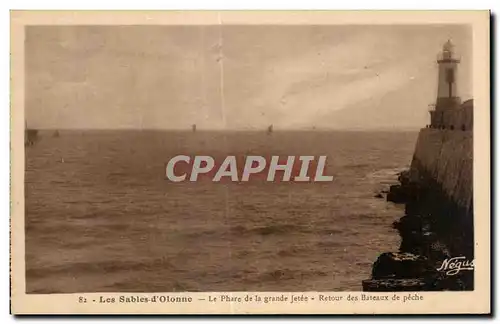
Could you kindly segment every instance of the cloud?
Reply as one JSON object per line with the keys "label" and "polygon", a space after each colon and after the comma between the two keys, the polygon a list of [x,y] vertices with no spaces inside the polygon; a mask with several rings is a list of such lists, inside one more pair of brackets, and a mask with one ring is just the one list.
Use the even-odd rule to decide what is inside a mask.
{"label": "cloud", "polygon": [[283,127],[300,127],[307,126],[333,111],[340,110],[371,98],[377,99],[411,81],[410,76],[418,74],[420,69],[430,66],[428,58],[415,51],[395,50],[390,46],[393,42],[386,41],[386,47],[379,48],[380,39],[366,31],[333,46],[323,44],[292,56],[278,57],[259,67],[255,67],[258,71],[255,76],[261,79],[260,86],[247,101],[242,101],[238,109],[247,112],[239,115],[246,116],[239,121],[248,124],[250,112],[259,107],[266,115],[278,117],[272,122]]}

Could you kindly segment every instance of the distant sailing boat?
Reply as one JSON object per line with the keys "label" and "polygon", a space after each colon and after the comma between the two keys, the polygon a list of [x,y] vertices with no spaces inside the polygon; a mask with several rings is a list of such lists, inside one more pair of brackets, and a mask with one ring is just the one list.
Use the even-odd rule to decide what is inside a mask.
{"label": "distant sailing boat", "polygon": [[192,131],[195,132],[196,132],[196,124],[193,124],[192,127]]}
{"label": "distant sailing boat", "polygon": [[273,125],[271,124],[268,128],[268,134],[271,134],[273,131]]}

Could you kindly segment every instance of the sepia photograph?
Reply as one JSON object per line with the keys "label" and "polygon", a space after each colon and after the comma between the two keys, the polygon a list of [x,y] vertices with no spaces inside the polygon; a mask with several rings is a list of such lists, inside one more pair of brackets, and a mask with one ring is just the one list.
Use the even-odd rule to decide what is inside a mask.
{"label": "sepia photograph", "polygon": [[[24,278],[23,295],[78,294],[80,303],[188,303],[194,299],[199,302],[260,302],[259,296],[234,297],[238,292],[277,293],[265,301],[290,303],[352,301],[363,302],[387,300],[400,291],[407,300],[422,300],[425,292],[474,292],[477,287],[477,220],[489,221],[489,213],[477,214],[474,166],[478,159],[474,128],[477,110],[489,114],[489,106],[477,106],[477,87],[474,83],[475,31],[471,23],[328,23],[248,24],[220,20],[216,23],[178,24],[29,24],[23,27],[24,105],[15,125],[24,124],[24,167],[22,173],[23,237],[24,269],[16,274]],[[189,293],[223,292],[218,296],[190,297]],[[489,134],[482,153],[489,161]],[[356,297],[329,294],[354,291]]]}

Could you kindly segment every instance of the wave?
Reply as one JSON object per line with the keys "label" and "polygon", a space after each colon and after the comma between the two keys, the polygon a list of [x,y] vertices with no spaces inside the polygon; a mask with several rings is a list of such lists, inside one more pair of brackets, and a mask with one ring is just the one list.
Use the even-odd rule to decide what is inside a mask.
{"label": "wave", "polygon": [[176,270],[173,264],[165,258],[157,258],[152,260],[145,260],[141,261],[137,260],[132,261],[128,260],[108,260],[89,262],[77,262],[61,264],[47,267],[27,268],[26,271],[26,278],[38,279],[56,275],[70,275],[77,276],[81,274],[100,273],[109,275],[115,273],[123,271],[152,271],[161,269],[162,270]]}

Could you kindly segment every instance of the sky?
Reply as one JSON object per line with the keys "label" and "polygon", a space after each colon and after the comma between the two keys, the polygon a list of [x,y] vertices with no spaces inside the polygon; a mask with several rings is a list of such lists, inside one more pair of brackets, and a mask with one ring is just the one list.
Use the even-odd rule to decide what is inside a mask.
{"label": "sky", "polygon": [[472,36],[470,27],[462,25],[423,25],[415,26],[387,25],[247,26],[216,25],[212,26],[30,26],[26,28],[25,50],[26,70],[26,119],[29,127],[44,129],[190,129],[193,123],[200,129],[229,129],[260,130],[273,123],[275,129],[419,129],[428,123],[428,105],[435,102],[437,90],[437,56],[447,39],[452,39],[461,60],[458,71],[458,92],[464,101],[472,97]]}

